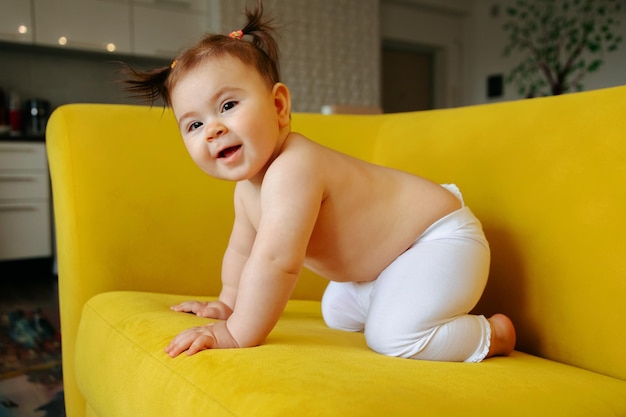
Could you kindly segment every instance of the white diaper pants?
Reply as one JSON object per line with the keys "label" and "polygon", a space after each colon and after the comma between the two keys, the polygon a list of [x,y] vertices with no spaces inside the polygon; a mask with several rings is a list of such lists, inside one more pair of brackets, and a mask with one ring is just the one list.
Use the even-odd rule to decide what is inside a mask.
{"label": "white diaper pants", "polygon": [[[436,361],[478,362],[484,359],[489,350],[491,329],[486,317],[468,314],[481,297],[487,281],[490,259],[489,247],[483,233],[481,224],[468,207],[464,207],[436,222],[423,233],[413,245],[386,268],[375,281],[363,283],[349,283],[331,282],[325,292],[322,302],[323,317],[329,327],[349,331],[363,331],[369,347],[375,351],[389,356]],[[460,193],[454,185],[443,185],[448,189],[462,200]]]}

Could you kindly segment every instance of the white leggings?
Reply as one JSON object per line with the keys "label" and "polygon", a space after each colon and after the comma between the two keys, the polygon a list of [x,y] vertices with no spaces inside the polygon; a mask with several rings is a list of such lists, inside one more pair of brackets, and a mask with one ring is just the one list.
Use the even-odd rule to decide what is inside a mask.
{"label": "white leggings", "polygon": [[[364,283],[349,282],[345,283],[331,282],[325,292],[322,302],[323,317],[329,327],[349,331],[364,331],[368,346],[375,351],[389,356],[436,361],[481,362],[489,351],[491,329],[486,317],[468,314],[482,296],[487,280],[490,261],[490,251],[480,223],[467,206],[465,206],[432,224],[408,250],[403,253],[382,272],[376,280]],[[448,189],[462,200],[460,193],[454,185],[443,185]]]}

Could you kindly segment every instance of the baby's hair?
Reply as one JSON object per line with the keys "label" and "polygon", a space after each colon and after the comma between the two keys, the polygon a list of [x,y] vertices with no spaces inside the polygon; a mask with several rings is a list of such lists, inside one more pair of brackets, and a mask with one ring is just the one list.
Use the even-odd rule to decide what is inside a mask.
{"label": "baby's hair", "polygon": [[[129,77],[123,81],[127,84],[126,89],[132,96],[146,100],[153,104],[161,98],[166,106],[171,106],[170,92],[182,75],[208,59],[229,55],[238,58],[245,64],[254,67],[266,82],[269,89],[280,81],[278,44],[275,39],[275,28],[272,20],[263,16],[263,9],[262,0],[259,0],[256,8],[252,11],[246,6],[245,13],[248,22],[240,31],[236,31],[227,36],[219,34],[208,34],[194,46],[181,52],[170,66],[144,71],[137,71],[126,64],[124,73]],[[253,39],[248,43],[243,36],[248,35]]]}

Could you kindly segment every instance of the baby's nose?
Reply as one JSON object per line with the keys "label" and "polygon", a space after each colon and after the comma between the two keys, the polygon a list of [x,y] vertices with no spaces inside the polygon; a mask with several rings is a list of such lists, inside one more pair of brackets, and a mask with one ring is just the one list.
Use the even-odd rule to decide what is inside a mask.
{"label": "baby's nose", "polygon": [[214,125],[208,127],[206,135],[206,140],[209,141],[216,139],[224,135],[227,131],[226,127],[222,125]]}

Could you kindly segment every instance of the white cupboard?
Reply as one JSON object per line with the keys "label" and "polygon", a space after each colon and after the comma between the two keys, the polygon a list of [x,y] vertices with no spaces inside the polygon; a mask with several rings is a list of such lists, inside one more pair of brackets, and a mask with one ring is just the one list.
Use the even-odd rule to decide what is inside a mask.
{"label": "white cupboard", "polygon": [[34,31],[31,13],[31,2],[23,0],[0,0],[0,40],[9,42],[30,43],[33,41],[33,35]]}
{"label": "white cupboard", "polygon": [[34,17],[36,24],[35,43],[42,45],[66,47],[73,49],[123,53],[131,53],[131,24],[129,8],[129,0],[110,1],[104,0],[34,0]]}
{"label": "white cupboard", "polygon": [[219,26],[220,0],[4,0],[0,0],[0,41],[27,43],[72,49],[136,55],[171,59],[183,48],[197,41],[207,32],[215,32]]}
{"label": "white cupboard", "polygon": [[135,54],[140,55],[166,58],[171,59],[175,57],[180,50],[198,41],[205,32],[215,31],[211,19],[213,14],[208,1],[191,0],[187,1],[161,0],[134,0],[132,4],[133,10],[133,28],[134,50]]}

